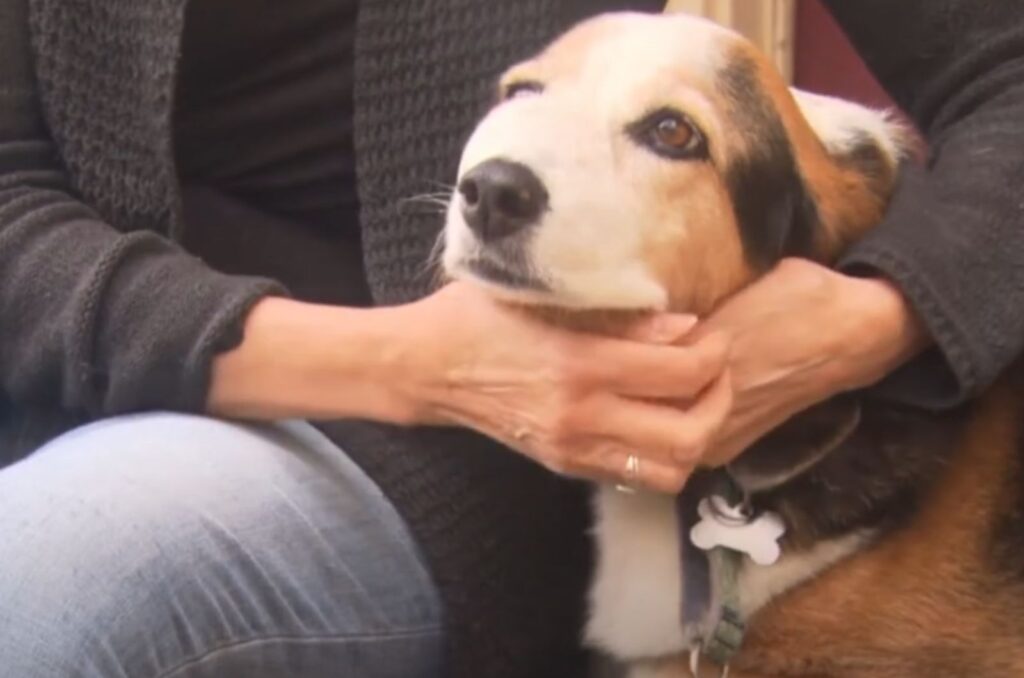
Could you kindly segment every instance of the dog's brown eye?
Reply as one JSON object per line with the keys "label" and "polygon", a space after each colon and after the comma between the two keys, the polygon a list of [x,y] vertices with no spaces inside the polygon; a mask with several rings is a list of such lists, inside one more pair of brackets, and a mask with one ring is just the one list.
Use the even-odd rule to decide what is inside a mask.
{"label": "dog's brown eye", "polygon": [[661,156],[676,160],[702,160],[708,158],[708,150],[705,138],[697,126],[683,114],[673,109],[666,109],[659,110],[628,126],[626,131],[635,141]]}
{"label": "dog's brown eye", "polygon": [[535,81],[521,81],[512,83],[505,87],[503,99],[508,100],[525,96],[538,94],[543,92],[544,88],[542,83]]}
{"label": "dog's brown eye", "polygon": [[695,134],[693,129],[685,122],[676,118],[665,118],[658,122],[653,131],[656,136],[659,143],[667,147],[680,149],[681,150],[686,148],[694,138]]}

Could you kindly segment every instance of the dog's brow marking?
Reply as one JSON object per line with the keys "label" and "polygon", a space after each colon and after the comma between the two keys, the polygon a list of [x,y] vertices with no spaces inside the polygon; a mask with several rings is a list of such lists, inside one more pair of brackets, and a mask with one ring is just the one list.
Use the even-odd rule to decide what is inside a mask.
{"label": "dog's brow marking", "polygon": [[780,118],[756,76],[756,65],[747,58],[739,57],[719,74],[718,81],[730,108],[729,112],[744,142],[742,149],[725,170],[725,178],[748,257],[755,268],[764,271],[784,256],[812,256],[814,236],[821,223],[814,201],[802,179],[793,148]]}

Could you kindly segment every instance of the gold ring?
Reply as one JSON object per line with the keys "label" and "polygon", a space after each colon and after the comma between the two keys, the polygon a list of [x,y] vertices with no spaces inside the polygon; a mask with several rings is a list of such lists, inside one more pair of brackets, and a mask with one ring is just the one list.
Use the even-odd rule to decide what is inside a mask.
{"label": "gold ring", "polygon": [[627,459],[626,464],[626,480],[631,483],[638,479],[640,470],[640,458],[635,454],[630,454]]}
{"label": "gold ring", "polygon": [[617,490],[624,493],[631,494],[636,492],[634,485],[638,479],[640,474],[640,458],[635,454],[630,454],[626,459],[625,474],[626,482],[615,485]]}

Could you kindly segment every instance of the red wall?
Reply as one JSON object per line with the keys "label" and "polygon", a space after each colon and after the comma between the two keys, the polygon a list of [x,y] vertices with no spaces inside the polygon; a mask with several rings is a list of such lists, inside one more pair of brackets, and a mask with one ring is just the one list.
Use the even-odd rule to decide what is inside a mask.
{"label": "red wall", "polygon": [[893,107],[892,102],[870,73],[835,22],[818,0],[797,0],[794,82],[798,88],[841,97],[878,107]]}

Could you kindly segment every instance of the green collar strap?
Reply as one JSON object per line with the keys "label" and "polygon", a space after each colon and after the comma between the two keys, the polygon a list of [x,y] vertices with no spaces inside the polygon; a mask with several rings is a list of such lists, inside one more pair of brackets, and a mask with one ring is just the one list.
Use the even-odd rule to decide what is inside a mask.
{"label": "green collar strap", "polygon": [[741,648],[747,627],[740,608],[738,580],[744,557],[744,553],[720,546],[704,551],[694,546],[691,541],[690,531],[699,519],[696,509],[700,499],[713,495],[720,496],[734,507],[745,500],[740,490],[724,470],[704,473],[688,486],[677,504],[682,543],[683,600],[682,617],[684,626],[691,629],[700,629],[691,657],[691,670],[696,677],[701,655],[722,668],[722,676],[727,675],[729,665]]}

